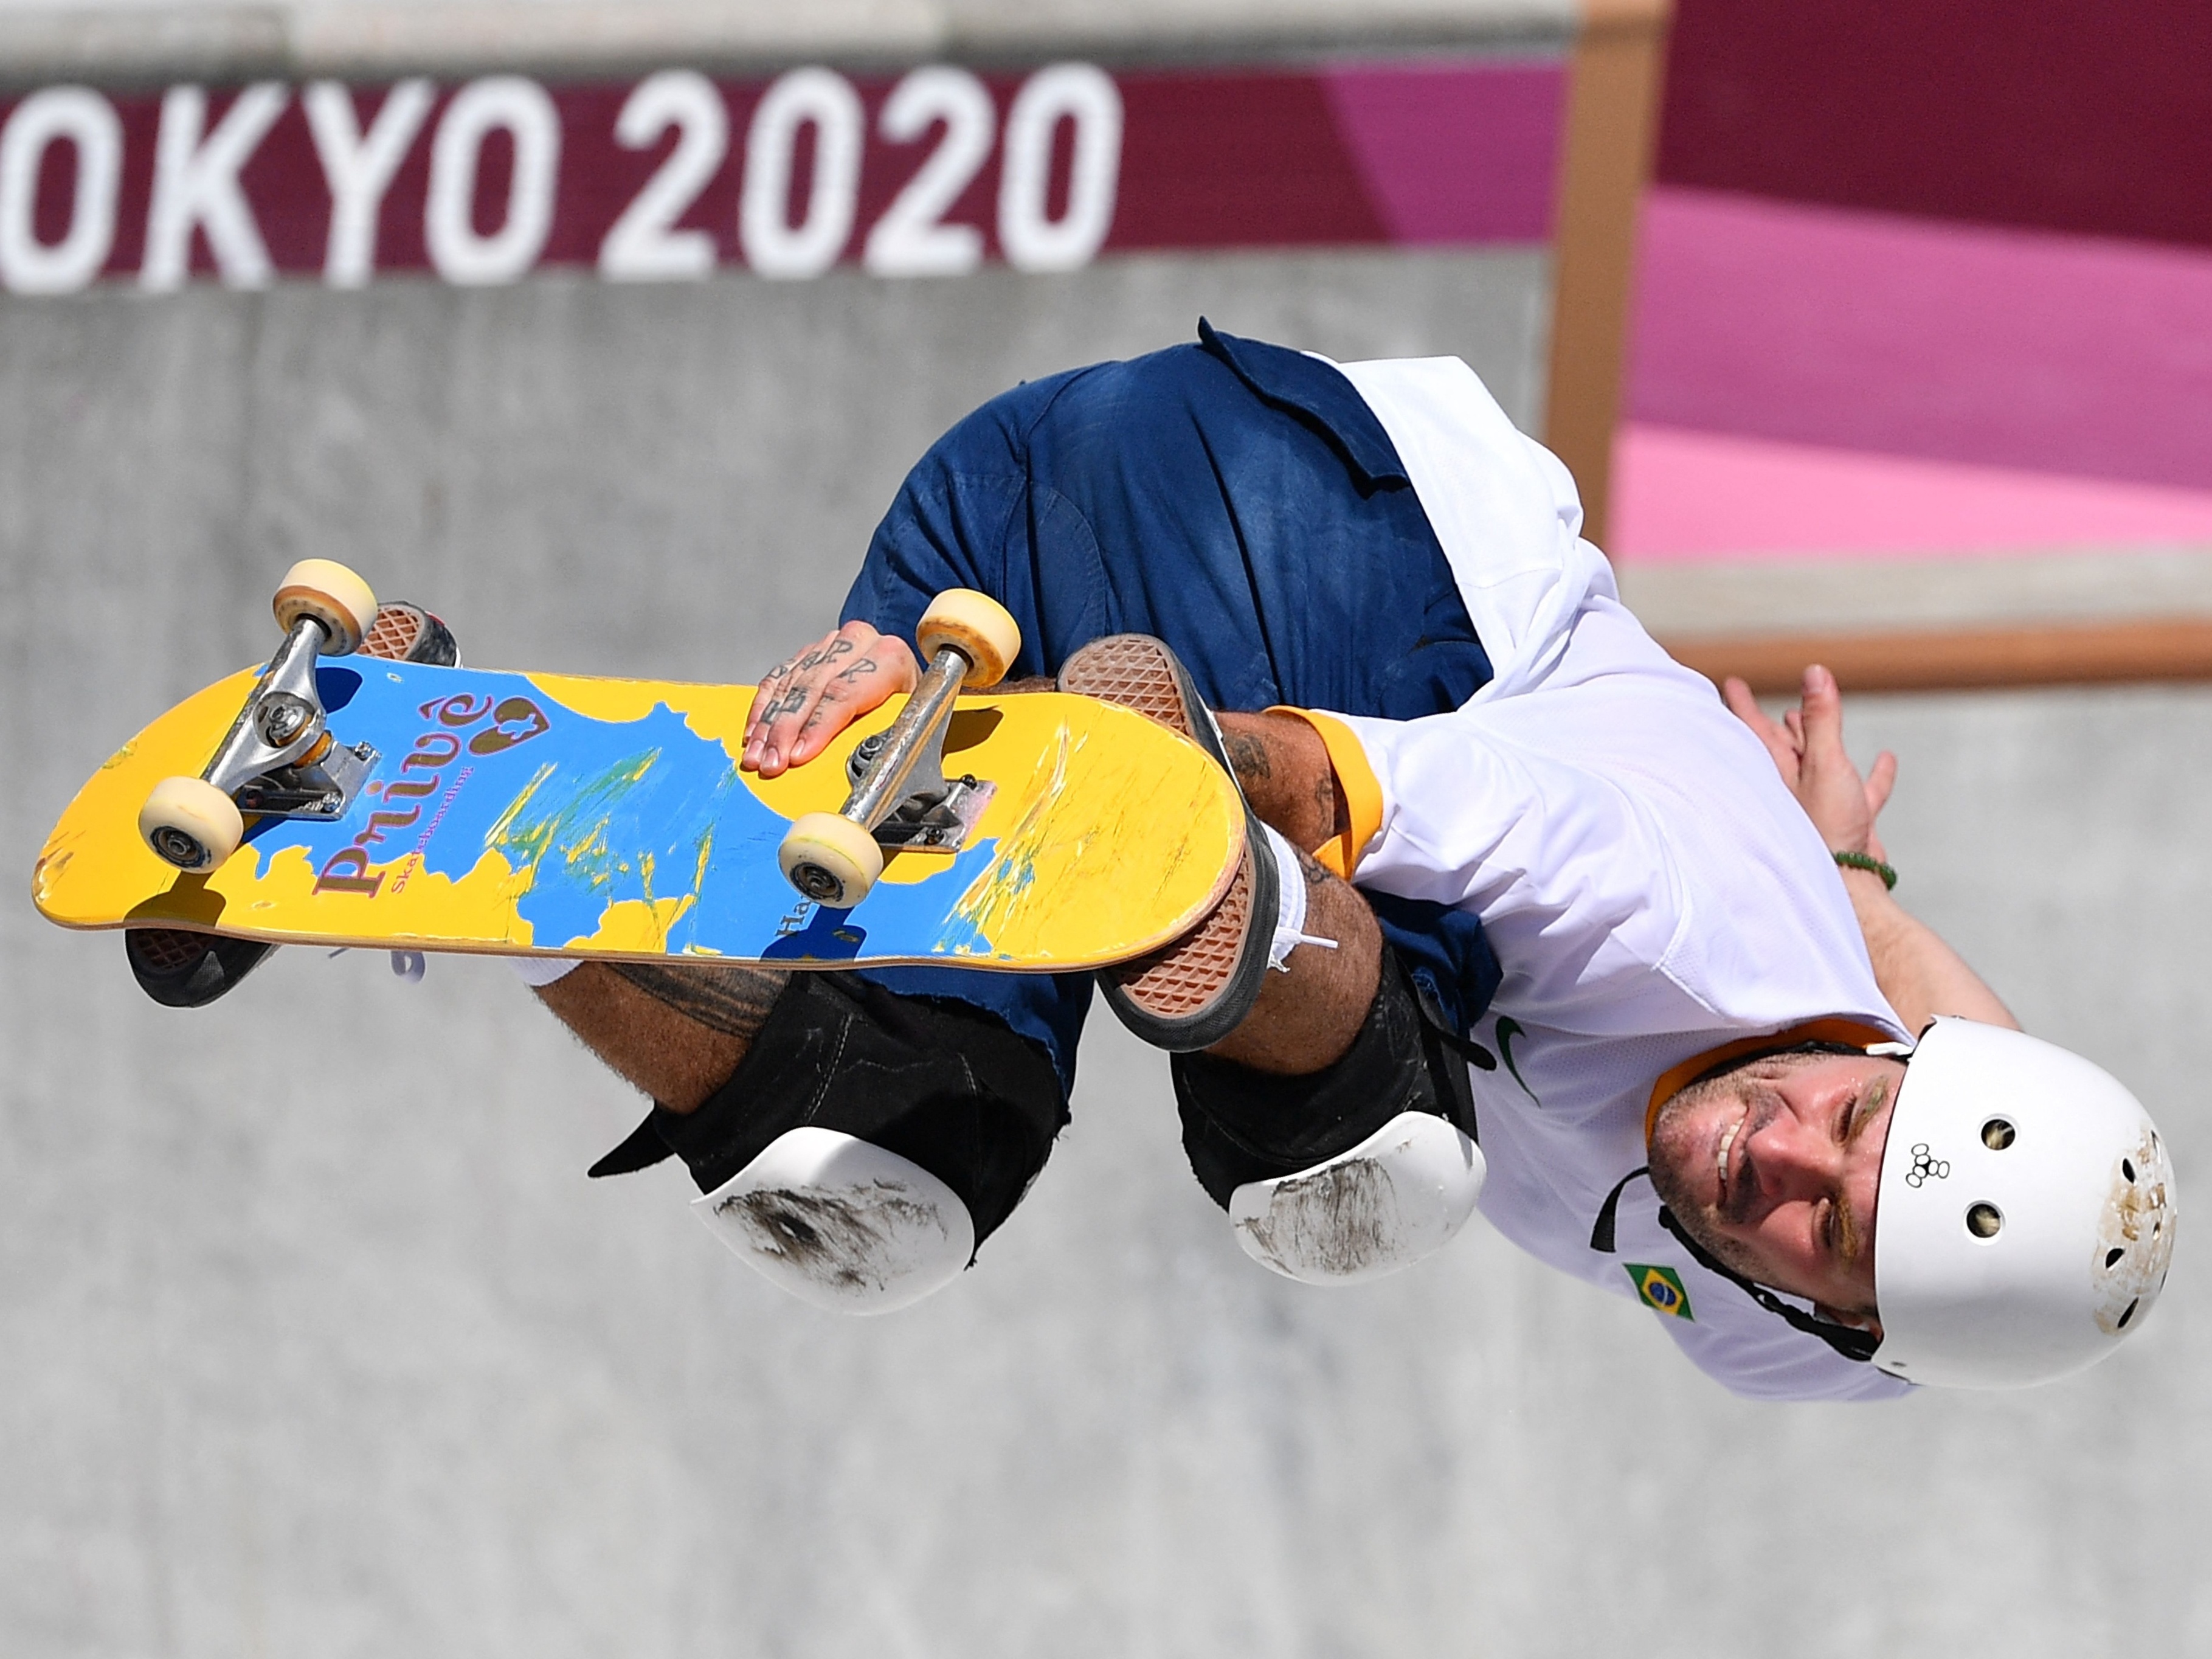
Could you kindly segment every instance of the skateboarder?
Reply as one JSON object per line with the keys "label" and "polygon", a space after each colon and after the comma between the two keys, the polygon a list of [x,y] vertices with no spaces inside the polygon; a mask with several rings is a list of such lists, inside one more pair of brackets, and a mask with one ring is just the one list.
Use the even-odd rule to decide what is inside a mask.
{"label": "skateboarder", "polygon": [[[1832,682],[1816,677],[1795,720],[1778,726],[1667,659],[1620,606],[1563,466],[1519,433],[1455,359],[1342,366],[1200,328],[1200,343],[1024,385],[957,424],[912,471],[872,540],[839,629],[765,677],[744,757],[764,775],[806,762],[845,722],[915,683],[910,631],[931,594],[959,585],[991,592],[1022,625],[1024,672],[1135,706],[1182,730],[1231,766],[1252,810],[1244,867],[1214,917],[1164,957],[1099,977],[1110,1006],[1139,1035],[1169,1050],[1190,1164],[1251,1255],[1294,1278],[1340,1281],[1401,1267],[1447,1242],[1474,1206],[1540,1259],[1645,1302],[1698,1364],[1741,1393],[1772,1397],[1881,1397],[1906,1382],[2024,1382],[2086,1364],[2140,1322],[2164,1279],[2172,1206],[2163,1148],[2131,1097],[2095,1068],[2025,1037],[1966,966],[1889,900],[1869,791],[1844,756]],[[596,1175],[682,1156],[714,1225],[774,1279],[814,1301],[867,1312],[905,1304],[954,1277],[1034,1181],[1061,1125],[1091,979],[908,969],[832,974],[540,962],[527,969],[552,1012],[658,1104]]]}

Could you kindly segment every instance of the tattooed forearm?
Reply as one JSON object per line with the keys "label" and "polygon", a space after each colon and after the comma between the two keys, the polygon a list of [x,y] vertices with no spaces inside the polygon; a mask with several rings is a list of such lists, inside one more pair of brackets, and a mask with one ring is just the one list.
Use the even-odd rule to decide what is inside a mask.
{"label": "tattooed forearm", "polygon": [[1314,793],[1315,807],[1321,822],[1329,827],[1328,834],[1343,835],[1349,831],[1348,813],[1337,787],[1333,769],[1323,769],[1315,780]]}
{"label": "tattooed forearm", "polygon": [[1297,846],[1311,851],[1343,830],[1343,806],[1324,743],[1311,724],[1289,714],[1224,713],[1218,718],[1231,766],[1254,813]]}
{"label": "tattooed forearm", "polygon": [[1266,744],[1257,736],[1241,732],[1224,732],[1224,738],[1231,769],[1240,783],[1249,789],[1255,782],[1272,777],[1273,771]]}
{"label": "tattooed forearm", "polygon": [[667,966],[646,963],[613,963],[605,964],[619,977],[681,1015],[721,1035],[746,1042],[757,1034],[788,980],[788,972],[752,967],[700,965]]}

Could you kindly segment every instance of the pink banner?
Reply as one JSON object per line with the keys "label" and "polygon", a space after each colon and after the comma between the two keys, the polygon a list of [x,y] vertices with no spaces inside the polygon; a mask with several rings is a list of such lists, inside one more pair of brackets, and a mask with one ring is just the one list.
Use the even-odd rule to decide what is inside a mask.
{"label": "pink banner", "polygon": [[1632,374],[1632,414],[1649,424],[1942,460],[2212,489],[2212,253],[2193,249],[1929,222],[1668,187],[1653,191],[1645,206]]}
{"label": "pink banner", "polygon": [[1631,423],[1617,437],[1608,553],[1635,562],[1993,554],[2212,546],[2212,492],[1936,460]]}
{"label": "pink banner", "polygon": [[799,279],[854,262],[884,276],[957,275],[991,260],[1041,271],[1075,269],[1103,253],[1156,250],[1542,243],[1550,234],[1565,92],[1559,62],[1481,59],[1190,73],[1109,71],[1083,63],[985,76],[946,64],[875,76],[809,67],[767,81],[719,81],[678,70],[620,84],[546,85],[518,75],[355,88],[326,82],[124,94],[52,86],[0,103],[0,283],[17,292],[65,292],[105,277],[162,289],[198,276],[251,287],[283,273],[353,285],[384,273],[428,270],[458,283],[503,283],[544,266],[594,267],[615,280],[679,280],[729,265]]}

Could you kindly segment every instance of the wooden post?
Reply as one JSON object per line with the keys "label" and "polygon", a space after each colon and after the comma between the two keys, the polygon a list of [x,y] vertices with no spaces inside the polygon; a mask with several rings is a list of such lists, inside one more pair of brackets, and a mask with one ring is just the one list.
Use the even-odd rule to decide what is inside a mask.
{"label": "wooden post", "polygon": [[1661,641],[1678,660],[1717,682],[1729,676],[1744,678],[1757,693],[1794,696],[1804,666],[1817,662],[1831,669],[1845,692],[1915,691],[2212,679],[2212,617],[2181,617],[1956,629],[1906,629],[1875,633],[1785,633],[1737,636],[1665,636]]}
{"label": "wooden post", "polygon": [[1638,204],[1650,168],[1671,0],[1583,0],[1583,27],[1573,51],[1554,245],[1555,270],[1545,441],[1566,463],[1577,482],[1586,514],[1585,534],[1602,546],[1606,531],[1613,443],[1621,398]]}

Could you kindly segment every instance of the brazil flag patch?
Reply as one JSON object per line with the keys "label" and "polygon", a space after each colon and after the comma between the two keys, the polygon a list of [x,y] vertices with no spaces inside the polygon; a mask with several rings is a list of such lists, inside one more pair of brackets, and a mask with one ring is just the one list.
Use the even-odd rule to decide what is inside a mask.
{"label": "brazil flag patch", "polygon": [[1628,1263],[1624,1265],[1640,1300],[1647,1306],[1663,1315],[1693,1322],[1690,1302],[1681,1279],[1674,1270],[1664,1266]]}

